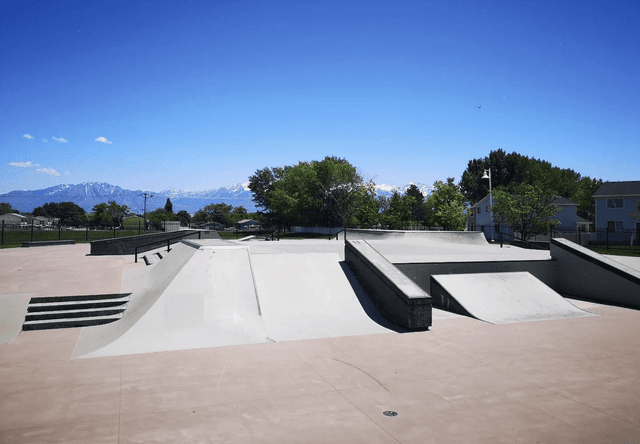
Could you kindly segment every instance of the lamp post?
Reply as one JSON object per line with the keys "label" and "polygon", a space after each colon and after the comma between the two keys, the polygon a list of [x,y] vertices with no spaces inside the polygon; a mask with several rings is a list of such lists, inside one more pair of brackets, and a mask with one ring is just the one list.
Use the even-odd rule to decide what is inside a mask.
{"label": "lamp post", "polygon": [[144,228],[145,232],[147,231],[147,227],[146,210],[146,202],[148,197],[153,197],[154,195],[150,193],[143,193],[139,195],[144,197]]}
{"label": "lamp post", "polygon": [[[492,188],[491,173],[491,169],[484,169],[484,173],[481,179],[488,179],[489,181],[489,194],[490,200],[491,218],[491,222],[493,225],[493,219],[492,198]],[[494,239],[494,229],[492,225],[491,227],[491,240],[493,243]]]}

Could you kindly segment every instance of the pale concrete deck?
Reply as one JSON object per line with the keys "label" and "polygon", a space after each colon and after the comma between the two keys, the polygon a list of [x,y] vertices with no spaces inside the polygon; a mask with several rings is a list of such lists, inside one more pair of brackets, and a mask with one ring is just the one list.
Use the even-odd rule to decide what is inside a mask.
{"label": "pale concrete deck", "polygon": [[[266,442],[279,443],[321,442],[338,443],[554,442],[563,443],[639,442],[640,430],[640,311],[573,301],[578,305],[602,316],[537,322],[494,325],[456,315],[434,320],[432,331],[406,334],[387,333],[85,359],[69,359],[81,329],[22,333],[13,343],[0,345],[0,443]],[[131,257],[85,257],[90,248],[86,245],[0,251],[0,294],[58,295],[120,292],[123,268],[137,266]],[[397,411],[397,417],[383,416],[385,410]]]}

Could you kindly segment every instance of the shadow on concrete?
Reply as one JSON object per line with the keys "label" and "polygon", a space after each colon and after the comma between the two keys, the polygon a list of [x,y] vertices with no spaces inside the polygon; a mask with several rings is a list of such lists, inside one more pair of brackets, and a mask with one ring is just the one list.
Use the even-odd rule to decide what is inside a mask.
{"label": "shadow on concrete", "polygon": [[381,326],[393,331],[400,333],[405,333],[410,331],[387,320],[382,316],[358,281],[346,262],[342,261],[339,264],[358,299],[358,300],[367,316],[372,320]]}

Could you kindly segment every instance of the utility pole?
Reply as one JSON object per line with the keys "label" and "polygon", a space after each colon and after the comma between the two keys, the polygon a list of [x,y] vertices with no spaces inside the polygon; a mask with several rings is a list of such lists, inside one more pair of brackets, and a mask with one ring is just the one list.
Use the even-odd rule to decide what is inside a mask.
{"label": "utility pole", "polygon": [[143,193],[139,195],[144,197],[144,230],[146,233],[147,229],[146,209],[146,202],[148,197],[150,198],[154,196],[153,194],[147,193]]}

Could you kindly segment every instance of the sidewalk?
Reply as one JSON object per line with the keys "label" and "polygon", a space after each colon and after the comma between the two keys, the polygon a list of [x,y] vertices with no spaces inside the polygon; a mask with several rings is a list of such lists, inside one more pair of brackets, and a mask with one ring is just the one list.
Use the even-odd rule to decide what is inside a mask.
{"label": "sidewalk", "polygon": [[[23,332],[13,343],[0,345],[0,443],[266,442],[391,443],[523,442],[528,443],[632,443],[640,440],[640,311],[575,301],[575,305],[601,315],[587,318],[494,325],[461,316],[435,320],[431,331],[405,334],[389,333],[87,359],[70,360],[80,329]],[[0,294],[64,295],[119,292],[123,267],[145,267],[128,256],[86,257],[88,245],[0,250]],[[384,416],[385,411],[396,411],[398,416]]]}

